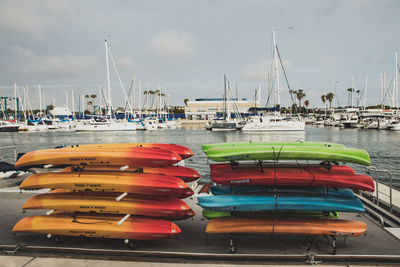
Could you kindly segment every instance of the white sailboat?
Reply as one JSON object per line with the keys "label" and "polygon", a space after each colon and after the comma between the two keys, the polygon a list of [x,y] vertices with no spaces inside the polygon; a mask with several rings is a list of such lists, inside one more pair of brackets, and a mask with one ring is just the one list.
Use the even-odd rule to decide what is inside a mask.
{"label": "white sailboat", "polygon": [[230,106],[231,100],[229,92],[229,87],[226,79],[226,75],[224,75],[224,91],[223,106],[224,118],[216,120],[211,124],[211,130],[214,131],[234,131],[238,129],[238,122],[236,119],[232,120],[231,117],[231,113]]}
{"label": "white sailboat", "polygon": [[105,44],[106,64],[107,86],[108,97],[107,104],[107,110],[108,112],[107,119],[99,121],[93,119],[84,121],[82,121],[76,125],[75,131],[79,132],[83,132],[90,131],[88,132],[97,131],[136,131],[137,127],[137,122],[130,122],[127,120],[116,120],[112,118],[112,108],[111,89],[110,85],[109,62],[109,54],[113,64],[118,78],[121,85],[129,108],[132,115],[133,113],[132,106],[131,106],[129,98],[127,97],[125,89],[123,85],[114,61],[112,56],[111,51],[108,45],[107,38],[105,38]]}
{"label": "white sailboat", "polygon": [[[251,131],[249,132],[258,131],[305,131],[305,122],[299,118],[296,119],[283,117],[278,110],[274,112],[269,114],[258,116],[251,116],[244,127],[243,125],[242,131]],[[274,91],[274,106],[280,106],[280,87],[279,80],[278,57],[277,48],[275,36],[275,31],[272,32],[273,39],[273,43],[274,49],[273,48],[274,58],[274,65],[273,67],[275,76]]]}

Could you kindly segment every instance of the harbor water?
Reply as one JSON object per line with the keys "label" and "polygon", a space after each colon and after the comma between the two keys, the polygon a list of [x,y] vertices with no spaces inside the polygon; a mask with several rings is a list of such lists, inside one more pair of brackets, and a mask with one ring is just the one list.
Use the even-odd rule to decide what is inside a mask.
{"label": "harbor water", "polygon": [[[300,140],[305,141],[320,141],[340,143],[350,147],[364,149],[369,152],[372,164],[379,169],[392,171],[394,187],[400,188],[400,132],[392,131],[328,128],[323,127],[307,126],[305,132],[280,132],[248,133],[239,131],[231,132],[213,132],[202,129],[187,129],[148,131],[104,132],[80,132],[58,131],[34,132],[0,133],[0,147],[15,146],[18,154],[34,150],[51,148],[62,145],[97,143],[137,142],[160,143],[173,143],[187,146],[196,154],[191,158],[184,164],[199,171],[205,180],[209,180],[209,170],[206,156],[201,150],[201,145],[206,143],[252,141],[259,142],[292,141]],[[14,163],[14,150],[0,150],[1,157],[10,163]],[[367,169],[363,166],[351,165],[357,172],[365,173]],[[388,177],[380,176],[380,181],[388,183]]]}

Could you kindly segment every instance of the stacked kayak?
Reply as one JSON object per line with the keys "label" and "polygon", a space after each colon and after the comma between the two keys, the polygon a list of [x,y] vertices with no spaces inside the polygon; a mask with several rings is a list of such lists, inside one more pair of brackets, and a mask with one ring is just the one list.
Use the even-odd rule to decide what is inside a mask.
{"label": "stacked kayak", "polygon": [[366,175],[356,174],[352,168],[338,163],[352,163],[366,165],[370,165],[370,158],[366,151],[358,149],[348,148],[341,144],[317,142],[261,143],[245,142],[243,143],[225,143],[204,145],[203,150],[210,159],[219,162],[230,162],[224,163],[210,164],[210,176],[215,185],[211,186],[212,196],[206,196],[198,197],[198,203],[203,209],[203,216],[210,220],[205,231],[210,234],[229,233],[301,234],[337,236],[360,236],[366,231],[366,224],[362,222],[338,219],[338,212],[363,213],[364,208],[361,202],[354,194],[352,190],[374,191],[374,184],[372,178]]}
{"label": "stacked kayak", "polygon": [[128,240],[149,240],[163,238],[179,234],[181,231],[178,226],[170,221],[186,219],[195,215],[194,211],[187,205],[183,199],[192,195],[193,191],[188,187],[186,183],[200,178],[199,173],[190,168],[173,165],[182,159],[186,159],[193,155],[192,151],[184,146],[169,144],[126,143],[124,144],[101,144],[72,146],[54,149],[33,151],[25,154],[17,161],[16,166],[22,168],[29,168],[48,165],[64,168],[58,172],[37,173],[25,179],[20,185],[20,189],[31,189],[48,188],[53,189],[48,193],[36,195],[27,200],[23,206],[23,210],[50,210],[47,216],[33,216],[22,219],[13,227],[13,232],[31,232],[52,235],[80,236],[123,239]]}

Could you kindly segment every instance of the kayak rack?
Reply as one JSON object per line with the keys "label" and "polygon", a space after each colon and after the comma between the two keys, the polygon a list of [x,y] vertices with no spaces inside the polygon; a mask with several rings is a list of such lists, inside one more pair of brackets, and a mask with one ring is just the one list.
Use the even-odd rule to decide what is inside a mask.
{"label": "kayak rack", "polygon": [[[322,235],[307,235],[307,236],[305,240],[306,245],[309,241],[309,243],[308,247],[306,251],[309,252],[313,246],[316,241],[318,241],[319,237],[322,236],[328,242],[332,249],[332,255],[336,255],[337,247],[337,241],[336,236]],[[234,254],[237,252],[237,248],[234,246],[234,242],[233,240],[234,234],[232,233],[230,234],[229,235],[229,245],[230,253]],[[347,236],[344,236],[344,240],[343,243],[345,243],[347,239]],[[206,240],[208,243],[208,234],[206,234]]]}

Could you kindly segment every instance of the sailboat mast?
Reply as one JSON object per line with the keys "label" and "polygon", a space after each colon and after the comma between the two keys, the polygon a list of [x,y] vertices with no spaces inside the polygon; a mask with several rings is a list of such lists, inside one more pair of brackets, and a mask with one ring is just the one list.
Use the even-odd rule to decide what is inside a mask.
{"label": "sailboat mast", "polygon": [[134,102],[138,101],[136,99],[136,75],[134,72],[133,77],[133,91],[132,98],[133,112],[132,116],[135,117],[136,109],[136,103]]}
{"label": "sailboat mast", "polygon": [[276,85],[274,93],[274,105],[280,105],[280,87],[279,76],[278,61],[277,48],[275,35],[275,31],[274,29],[272,33],[273,35],[273,45],[274,49],[273,52],[274,56],[275,72],[275,81]]}
{"label": "sailboat mast", "polygon": [[75,119],[75,112],[74,97],[74,92],[72,89],[71,96],[72,110],[72,118]]}
{"label": "sailboat mast", "polygon": [[142,86],[141,80],[139,80],[139,103],[138,102],[139,108],[139,119],[143,118],[142,117],[142,106],[141,102],[142,102],[141,98]]}
{"label": "sailboat mast", "polygon": [[368,82],[368,78],[366,75],[365,79],[365,83],[364,96],[364,109],[367,109],[367,88]]}
{"label": "sailboat mast", "polygon": [[107,36],[105,36],[105,45],[106,63],[106,69],[107,85],[108,101],[107,105],[108,109],[108,115],[111,120],[111,108],[112,104],[111,93],[110,82],[109,67],[108,50]]}
{"label": "sailboat mast", "polygon": [[17,86],[15,82],[14,84],[14,111],[15,115],[14,116],[14,120],[18,119],[17,118],[17,100],[18,102],[17,97]]}
{"label": "sailboat mast", "polygon": [[41,91],[41,87],[39,83],[38,87],[39,97],[39,116],[42,117],[42,99],[41,94],[42,96]]}
{"label": "sailboat mast", "polygon": [[394,102],[393,107],[398,108],[398,53],[396,50],[395,55],[395,71],[394,88]]}

